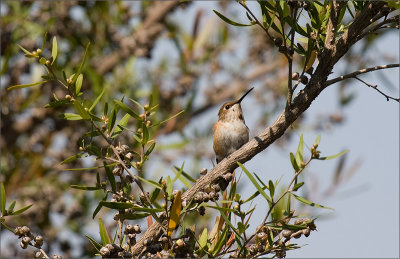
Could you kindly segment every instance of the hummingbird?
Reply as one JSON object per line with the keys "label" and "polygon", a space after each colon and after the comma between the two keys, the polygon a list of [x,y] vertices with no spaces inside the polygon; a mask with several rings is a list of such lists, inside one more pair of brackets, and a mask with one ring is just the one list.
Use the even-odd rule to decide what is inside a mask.
{"label": "hummingbird", "polygon": [[219,110],[218,116],[218,120],[214,126],[213,131],[213,148],[216,155],[216,160],[217,164],[238,149],[244,144],[248,142],[249,138],[249,129],[245,123],[245,122],[241,106],[241,102],[245,97],[254,87],[249,90],[240,98],[236,101],[224,103]]}

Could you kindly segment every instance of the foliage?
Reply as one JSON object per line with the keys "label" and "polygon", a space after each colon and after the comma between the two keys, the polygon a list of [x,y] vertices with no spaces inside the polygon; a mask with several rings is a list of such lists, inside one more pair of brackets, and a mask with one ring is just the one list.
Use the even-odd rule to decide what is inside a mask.
{"label": "foliage", "polygon": [[[315,208],[332,209],[312,201],[299,192],[307,183],[299,178],[312,161],[333,159],[347,152],[321,158],[319,147],[320,135],[309,149],[308,159],[304,151],[305,144],[301,135],[297,151],[288,156],[293,168],[293,178],[282,192],[277,191],[284,185],[278,181],[262,179],[255,173],[250,173],[242,163],[237,163],[254,186],[254,194],[243,199],[239,191],[239,170],[228,172],[197,192],[191,200],[182,199],[183,193],[192,187],[197,178],[184,170],[184,164],[161,177],[151,177],[146,169],[154,163],[163,150],[157,140],[159,135],[180,131],[189,124],[189,120],[218,103],[212,101],[201,107],[195,107],[196,77],[204,67],[216,65],[211,58],[227,51],[228,24],[242,28],[258,26],[262,31],[254,31],[255,35],[267,35],[269,46],[261,45],[260,50],[267,49],[272,53],[280,52],[286,60],[281,67],[288,67],[288,73],[281,77],[283,87],[274,91],[280,103],[285,97],[288,107],[292,104],[293,94],[308,83],[317,61],[321,61],[323,47],[327,41],[340,41],[356,16],[367,8],[369,2],[350,1],[346,2],[324,1],[303,2],[291,1],[257,1],[263,18],[259,21],[244,1],[239,1],[250,24],[235,22],[218,10],[213,11],[224,23],[215,49],[202,42],[208,34],[207,30],[200,32],[193,28],[193,37],[189,37],[170,21],[164,22],[179,53],[181,72],[178,85],[168,92],[161,88],[161,75],[146,75],[152,87],[130,87],[132,59],[125,56],[148,56],[151,48],[138,40],[134,51],[121,40],[119,44],[124,47],[117,58],[125,59],[123,64],[114,64],[114,70],[105,67],[112,58],[101,60],[96,54],[107,55],[108,42],[97,38],[113,23],[123,26],[129,18],[126,5],[120,2],[114,5],[106,2],[80,3],[88,18],[101,17],[107,22],[96,24],[96,19],[88,19],[91,29],[83,30],[84,36],[70,36],[71,29],[59,27],[48,28],[30,23],[35,29],[27,36],[19,36],[19,47],[25,55],[24,65],[41,67],[45,73],[32,83],[20,83],[20,77],[11,75],[7,94],[27,90],[26,103],[19,102],[12,112],[17,113],[40,102],[45,108],[45,114],[53,120],[57,131],[65,130],[70,140],[61,157],[59,167],[71,174],[78,171],[67,184],[51,178],[53,170],[39,165],[44,161],[43,157],[21,160],[27,153],[20,146],[14,149],[13,159],[19,163],[8,164],[5,185],[1,184],[1,224],[22,239],[20,246],[25,249],[29,245],[35,248],[37,257],[49,258],[43,247],[43,237],[32,233],[26,226],[11,229],[10,225],[15,225],[15,216],[30,211],[31,204],[14,211],[16,200],[6,206],[6,190],[24,187],[11,178],[13,173],[32,161],[38,161],[26,180],[35,183],[34,176],[45,172],[49,180],[45,185],[63,188],[53,196],[58,197],[68,192],[80,203],[80,215],[68,219],[73,221],[81,217],[90,223],[98,216],[98,236],[83,234],[93,247],[84,253],[106,257],[156,256],[161,257],[259,257],[267,254],[280,258],[285,257],[287,251],[301,248],[291,240],[310,235],[316,229],[315,218],[300,218],[293,206],[292,200]],[[386,17],[370,22],[379,25],[373,32],[396,26],[399,17],[391,15],[397,7],[388,1],[382,10]],[[189,224],[198,215],[209,217],[205,210],[219,213],[210,229]],[[260,223],[252,218],[256,198],[263,200],[269,205],[264,218]],[[139,225],[145,218],[148,230],[157,223],[162,226],[152,238],[136,240],[142,231]],[[31,3],[24,4],[12,2],[7,5],[9,9],[31,12]],[[17,54],[15,46],[7,45],[8,49],[2,71],[6,71],[12,56]],[[142,2],[140,7],[148,16],[157,5]],[[188,141],[173,143],[184,155]],[[48,217],[41,222],[34,222],[43,233],[49,221]],[[70,19],[66,10],[58,10],[61,19]],[[339,8],[339,15],[332,24],[333,8]],[[107,224],[106,215],[113,213],[113,224]],[[39,35],[44,35],[40,48],[35,48]],[[301,73],[294,73],[293,63],[299,64]],[[82,230],[79,223],[72,226],[79,234]],[[43,149],[48,150],[51,139],[46,139]],[[333,25],[334,38],[326,38]],[[263,57],[258,57],[251,61],[258,65]],[[259,225],[254,233],[250,233],[250,226]],[[20,28],[13,35],[23,34],[25,28]],[[53,6],[49,3],[41,5],[42,10]],[[159,70],[168,72],[164,64],[160,64]],[[81,23],[74,21],[72,27],[77,29]],[[115,33],[111,38],[116,42],[119,35]],[[145,246],[137,253],[138,243]],[[15,132],[5,132],[11,136],[16,139]],[[8,20],[18,19],[9,15]],[[66,4],[70,11],[73,5]],[[67,132],[70,126],[74,133]],[[4,121],[13,119],[6,116]],[[104,76],[111,71],[113,75]]]}

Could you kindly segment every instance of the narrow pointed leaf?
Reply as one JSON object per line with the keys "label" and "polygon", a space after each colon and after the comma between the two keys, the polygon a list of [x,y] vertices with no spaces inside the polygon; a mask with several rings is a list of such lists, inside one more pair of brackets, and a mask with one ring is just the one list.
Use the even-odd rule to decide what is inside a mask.
{"label": "narrow pointed leaf", "polygon": [[291,151],[290,154],[290,158],[293,168],[295,171],[296,172],[300,171],[299,170],[299,165],[298,165],[294,155]]}
{"label": "narrow pointed leaf", "polygon": [[2,215],[4,215],[6,211],[6,198],[5,189],[3,183],[3,181],[0,186],[0,196],[1,194],[0,203],[1,211]]}
{"label": "narrow pointed leaf", "polygon": [[82,118],[86,120],[90,119],[90,115],[89,115],[88,111],[86,111],[82,104],[77,100],[74,101],[74,106],[76,111]]}
{"label": "narrow pointed leaf", "polygon": [[116,215],[117,220],[118,219],[125,220],[136,220],[144,218],[149,216],[149,214],[147,213],[135,213],[133,214],[120,214]]}
{"label": "narrow pointed leaf", "polygon": [[199,245],[200,249],[202,249],[206,248],[207,244],[208,232],[207,228],[204,228],[204,229],[199,239]]}
{"label": "narrow pointed leaf", "polygon": [[48,81],[40,81],[42,82],[37,82],[29,84],[15,85],[7,88],[8,91],[18,89],[34,86],[36,85],[40,85],[45,83]]}
{"label": "narrow pointed leaf", "polygon": [[109,167],[105,161],[103,161],[103,163],[106,173],[106,175],[109,181],[113,192],[116,192],[116,184],[115,177],[112,172],[110,167]]}
{"label": "narrow pointed leaf", "polygon": [[224,21],[229,24],[236,26],[251,26],[254,24],[243,24],[235,22],[226,17],[217,11],[215,10],[213,10],[214,12],[215,13]]}
{"label": "narrow pointed leaf", "polygon": [[303,145],[304,147],[303,140],[303,134],[301,134],[299,143],[297,151],[295,157],[297,164],[298,165],[300,165],[303,160],[303,148],[304,150]]}
{"label": "narrow pointed leaf", "polygon": [[29,209],[29,208],[33,206],[33,204],[31,204],[23,208],[13,212],[12,215],[18,215]]}
{"label": "narrow pointed leaf", "polygon": [[326,157],[321,157],[317,159],[321,160],[329,160],[340,156],[343,155],[349,151],[350,150],[345,150],[345,151],[338,153],[338,154]]}
{"label": "narrow pointed leaf", "polygon": [[60,163],[60,165],[66,164],[75,160],[81,157],[83,155],[81,154],[76,154],[78,155],[74,155],[70,157],[69,157]]}
{"label": "narrow pointed leaf", "polygon": [[323,208],[333,210],[333,208],[328,207],[321,205],[315,203],[310,201],[303,197],[297,195],[293,193],[291,193],[297,200],[303,203],[313,207]]}
{"label": "narrow pointed leaf", "polygon": [[47,32],[44,33],[43,43],[42,41],[42,46],[41,50],[43,51],[45,47],[45,44],[47,40]]}
{"label": "narrow pointed leaf", "polygon": [[89,239],[89,240],[92,244],[93,246],[97,251],[99,254],[101,247],[102,249],[102,245],[100,244],[95,240],[89,236],[87,235],[84,236]]}
{"label": "narrow pointed leaf", "polygon": [[52,55],[51,53],[52,60],[52,64],[54,63],[57,57],[58,53],[58,46],[56,38],[56,36],[53,37],[52,48]]}
{"label": "narrow pointed leaf", "polygon": [[105,91],[105,88],[103,88],[101,92],[97,97],[89,109],[89,111],[92,111],[95,107],[102,97]]}
{"label": "narrow pointed leaf", "polygon": [[22,45],[17,44],[17,45],[25,54],[29,55],[33,55],[33,54],[21,46]]}
{"label": "narrow pointed leaf", "polygon": [[12,216],[12,214],[14,210],[15,204],[16,206],[16,201],[12,201],[7,211],[9,215],[10,213]]}
{"label": "narrow pointed leaf", "polygon": [[178,116],[183,113],[184,113],[184,110],[181,111],[174,115],[170,117],[169,118],[162,121],[158,123],[152,125],[149,127],[155,127],[164,123]]}
{"label": "narrow pointed leaf", "polygon": [[107,244],[112,244],[111,239],[104,225],[102,218],[99,218],[99,231],[101,239],[103,246]]}
{"label": "narrow pointed leaf", "polygon": [[76,189],[82,190],[93,191],[103,189],[102,187],[96,186],[84,186],[76,185],[72,185],[69,187]]}
{"label": "narrow pointed leaf", "polygon": [[170,213],[170,217],[168,225],[168,236],[170,236],[179,223],[180,215],[180,214],[182,207],[181,192],[182,191],[178,190],[174,198]]}
{"label": "narrow pointed leaf", "polygon": [[315,141],[314,144],[318,145],[319,144],[321,139],[321,135],[319,133],[318,136],[317,136]]}
{"label": "narrow pointed leaf", "polygon": [[248,177],[259,192],[260,193],[261,193],[268,202],[271,203],[271,198],[265,193],[263,189],[258,183],[256,180],[246,168],[239,162],[237,162],[239,166],[240,166],[247,176]]}
{"label": "narrow pointed leaf", "polygon": [[139,121],[143,121],[134,111],[122,102],[118,100],[114,99],[114,102],[127,113],[137,120]]}
{"label": "narrow pointed leaf", "polygon": [[304,185],[304,182],[300,182],[300,183],[295,184],[292,189],[293,191],[297,191],[300,187]]}
{"label": "narrow pointed leaf", "polygon": [[77,79],[75,83],[75,93],[78,95],[80,92],[83,81],[83,76],[84,75],[80,74]]}
{"label": "narrow pointed leaf", "polygon": [[162,185],[152,180],[148,180],[138,176],[135,176],[142,181],[155,187],[156,188],[161,190],[162,189]]}
{"label": "narrow pointed leaf", "polygon": [[74,82],[78,79],[77,78],[82,71],[84,65],[87,57],[87,53],[90,45],[90,41],[86,46],[86,47],[83,58],[80,65],[78,69],[74,75],[72,79],[72,83],[76,83]]}

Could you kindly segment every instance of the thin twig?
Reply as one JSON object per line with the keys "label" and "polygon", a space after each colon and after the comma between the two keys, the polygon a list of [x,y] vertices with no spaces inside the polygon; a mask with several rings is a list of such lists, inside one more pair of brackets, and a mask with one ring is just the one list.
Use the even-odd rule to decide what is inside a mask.
{"label": "thin twig", "polygon": [[272,41],[275,39],[269,34],[268,29],[266,29],[263,25],[257,18],[253,13],[247,6],[243,1],[239,1],[239,4],[245,8],[246,10],[252,17],[256,23],[258,25],[265,31],[267,35],[270,39]]}
{"label": "thin twig", "polygon": [[388,64],[386,65],[378,66],[366,68],[350,73],[345,75],[334,78],[335,79],[328,80],[325,82],[325,86],[328,86],[338,82],[346,79],[353,78],[358,75],[366,73],[373,71],[390,68],[399,67],[400,65],[400,64]]}
{"label": "thin twig", "polygon": [[363,38],[369,34],[373,33],[378,30],[383,28],[387,28],[386,26],[382,26],[390,23],[394,23],[397,27],[399,24],[399,19],[400,15],[395,15],[397,16],[392,17],[381,22],[369,30],[364,32],[359,36],[362,38]]}
{"label": "thin twig", "polygon": [[394,101],[400,102],[400,98],[395,98],[388,95],[384,93],[380,90],[379,90],[377,85],[372,85],[362,80],[356,76],[354,76],[354,78],[360,81],[369,87],[370,87],[374,89],[384,96],[386,97],[387,101],[389,101],[389,99],[396,100]]}

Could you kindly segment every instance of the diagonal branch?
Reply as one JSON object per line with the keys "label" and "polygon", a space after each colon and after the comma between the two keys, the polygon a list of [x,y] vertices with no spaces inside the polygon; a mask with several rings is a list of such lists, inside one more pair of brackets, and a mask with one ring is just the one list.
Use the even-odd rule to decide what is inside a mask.
{"label": "diagonal branch", "polygon": [[[182,200],[191,201],[195,194],[203,190],[218,178],[229,172],[231,172],[238,167],[238,162],[243,164],[268,147],[283,135],[290,126],[309,108],[311,104],[326,87],[330,85],[326,81],[334,66],[339,60],[350,48],[357,40],[351,37],[357,35],[369,25],[369,21],[379,12],[379,8],[385,4],[378,1],[370,3],[367,8],[360,13],[355,19],[353,24],[349,28],[342,38],[337,42],[336,51],[332,51],[324,48],[324,62],[320,62],[316,68],[307,86],[297,94],[290,107],[286,107],[272,125],[268,127],[258,135],[222,161],[207,174],[198,179],[195,184],[182,195]],[[132,254],[137,255],[143,251],[145,240],[155,240],[161,227],[158,223],[154,223],[147,230],[132,249]]]}

